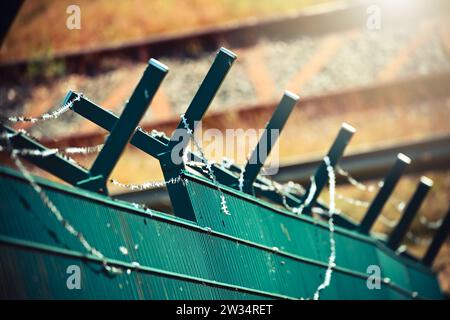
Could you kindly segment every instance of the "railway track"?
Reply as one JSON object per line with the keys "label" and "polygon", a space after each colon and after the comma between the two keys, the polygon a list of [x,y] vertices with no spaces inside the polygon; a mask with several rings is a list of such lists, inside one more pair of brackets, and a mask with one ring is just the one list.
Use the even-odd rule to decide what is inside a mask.
{"label": "railway track", "polygon": [[[354,152],[347,155],[341,160],[340,165],[345,171],[351,171],[351,176],[360,181],[379,179],[383,177],[392,165],[393,161],[398,153],[404,153],[413,160],[411,164],[406,171],[407,174],[417,174],[429,171],[447,170],[450,166],[450,135],[445,134],[426,138],[415,141],[402,142],[383,146],[372,146],[369,151]],[[275,181],[286,182],[291,180],[302,184],[308,183],[311,176],[321,162],[323,158],[317,157],[318,158],[298,160],[290,164],[286,163],[280,167],[279,171],[274,177]],[[348,180],[343,177],[338,177],[337,183],[348,183]]]}
{"label": "railway track", "polygon": [[[145,62],[151,57],[157,58],[171,56],[198,56],[204,52],[213,51],[223,45],[233,48],[240,48],[254,46],[262,39],[268,39],[269,41],[286,40],[305,36],[309,37],[345,31],[351,29],[366,29],[367,17],[367,8],[371,5],[378,5],[383,13],[383,27],[389,27],[401,24],[414,24],[421,19],[428,17],[439,16],[450,12],[450,4],[447,0],[420,1],[410,9],[400,12],[391,8],[387,1],[362,1],[355,3],[335,2],[319,5],[296,13],[256,20],[252,19],[242,22],[206,28],[196,31],[178,34],[158,36],[116,45],[112,45],[83,50],[60,52],[54,55],[50,60],[54,61],[63,62],[67,72],[74,73],[93,74],[112,67],[110,62],[107,68],[102,61],[124,60]],[[25,59],[12,59],[0,63],[0,82],[22,81],[22,76],[31,60]]]}
{"label": "railway track", "polygon": [[[329,28],[321,33],[307,34],[308,29],[290,27],[290,31],[297,30],[294,38],[276,28],[270,30],[268,22],[261,22],[265,29],[258,23],[252,23],[261,36],[248,36],[255,44],[244,47],[231,47],[238,53],[239,58],[223,85],[210,110],[219,113],[226,110],[234,114],[236,109],[246,108],[258,110],[260,106],[270,106],[275,104],[283,90],[288,89],[301,95],[303,100],[317,102],[317,97],[343,94],[348,99],[350,90],[357,93],[360,88],[385,87],[385,83],[394,85],[393,89],[386,89],[387,93],[397,90],[396,83],[407,83],[410,79],[433,78],[450,71],[450,36],[448,20],[450,13],[445,7],[448,2],[437,1],[432,10],[423,9],[420,13],[416,12],[417,19],[404,23],[401,19],[391,24],[383,24],[383,30],[370,32],[359,24],[345,28]],[[145,66],[136,59],[131,63],[116,66],[113,70],[101,72],[96,68],[106,64],[100,54],[96,60],[86,53],[86,59],[93,63],[84,74],[81,66],[72,74],[69,68],[65,76],[44,82],[27,82],[23,76],[17,84],[12,76],[8,76],[8,66],[0,67],[0,76],[6,81],[0,80],[0,103],[6,115],[25,114],[35,116],[48,111],[54,105],[58,105],[68,88],[84,93],[88,98],[101,104],[114,112],[119,112]],[[208,51],[188,57],[177,49],[180,55],[172,58],[169,53],[159,58],[172,69],[155,99],[151,109],[144,118],[143,124],[153,123],[160,127],[171,123],[189,102],[196,89],[210,58]],[[62,138],[66,135],[89,135],[96,130],[95,126],[81,124],[74,117],[62,131],[60,127],[47,127],[41,138]],[[328,26],[321,22],[324,15],[341,16],[349,7],[338,8],[333,10],[304,14],[288,18],[296,21],[311,20],[310,26]],[[421,90],[435,90],[424,82]],[[218,36],[215,45],[228,42]],[[158,56],[153,51],[148,51],[149,56]],[[415,101],[404,96],[402,100]],[[41,132],[32,132],[40,138]],[[343,102],[340,107],[349,108]],[[275,32],[279,37],[269,36]],[[436,83],[442,89],[443,83]],[[174,49],[178,46],[174,41]]]}
{"label": "railway track", "polygon": [[[329,116],[370,110],[376,110],[388,104],[393,104],[404,107],[416,102],[436,101],[445,100],[449,94],[447,85],[450,81],[450,72],[443,73],[426,76],[413,77],[397,81],[391,81],[375,85],[371,85],[345,90],[341,90],[327,94],[303,98],[296,107],[295,113],[310,115],[311,118],[317,118],[317,114],[325,114]],[[236,127],[236,119],[239,119],[239,124],[241,128],[262,127],[266,119],[270,117],[276,105],[276,101],[252,106],[245,106],[224,111],[213,111],[206,114],[203,121],[206,127],[211,127],[221,130]],[[52,137],[41,139],[44,144],[53,148],[59,148],[71,146],[82,146],[100,144],[104,139],[104,133],[97,130],[89,132],[66,136],[56,140]],[[179,121],[179,116],[174,116],[167,120],[143,123],[141,127],[148,131],[155,130],[170,134]]]}

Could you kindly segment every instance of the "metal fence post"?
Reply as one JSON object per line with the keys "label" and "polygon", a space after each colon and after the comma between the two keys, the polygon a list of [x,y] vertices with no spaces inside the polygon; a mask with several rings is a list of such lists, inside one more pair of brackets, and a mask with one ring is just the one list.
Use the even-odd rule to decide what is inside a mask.
{"label": "metal fence post", "polygon": [[428,249],[422,260],[423,263],[428,266],[431,266],[440,249],[442,244],[444,243],[447,238],[450,231],[450,207],[441,225],[434,236],[433,240]]}
{"label": "metal fence post", "polygon": [[19,155],[28,161],[29,161],[38,167],[71,184],[75,185],[78,181],[89,178],[89,171],[72,162],[65,157],[49,149],[26,135],[0,123],[0,132],[4,130],[7,134],[12,136],[9,139],[13,148],[37,150],[42,152],[49,151],[48,155],[44,157],[38,157],[31,155]]}
{"label": "metal fence post", "polygon": [[[353,127],[346,123],[343,123],[339,132],[337,136],[327,154],[331,165],[333,169],[343,155],[345,149],[356,130]],[[309,203],[308,207],[305,208],[305,213],[310,214],[310,209],[316,202],[318,197],[328,181],[328,177],[327,166],[323,160],[315,172],[313,179],[314,179],[315,191]],[[309,191],[312,185],[311,183],[308,190],[302,198],[302,202],[305,202],[309,195]]]}
{"label": "metal fence post", "polygon": [[98,192],[107,193],[106,182],[118,160],[132,136],[139,122],[143,116],[168,71],[166,66],[154,59],[150,59],[147,68],[129,100],[127,103],[121,116],[112,129],[101,151],[95,160],[90,170],[90,178],[77,182],[77,185],[83,188]]}
{"label": "metal fence post", "polygon": [[399,180],[407,165],[411,162],[410,158],[405,155],[400,153],[397,157],[396,161],[384,180],[383,185],[370,205],[368,210],[357,230],[361,233],[368,234],[373,225],[395,187]]}
{"label": "metal fence post", "polygon": [[275,139],[272,139],[272,130],[277,130],[277,133],[280,133],[288,119],[294,107],[298,101],[299,97],[290,91],[285,91],[285,92],[280,102],[273,113],[271,118],[267,124],[265,130],[255,148],[254,149],[250,158],[247,162],[244,168],[243,181],[244,179],[243,187],[243,191],[249,194],[253,194],[253,184],[278,138],[279,134],[276,135]]}
{"label": "metal fence post", "polygon": [[[190,104],[184,115],[187,124],[194,135],[197,122],[201,120],[221,85],[236,58],[235,54],[227,49],[221,47],[213,63]],[[177,164],[173,163],[172,153],[176,145],[178,150],[184,150],[190,140],[185,136],[181,141],[173,135],[168,143],[167,152],[161,155],[160,162],[164,177],[166,181],[180,176],[185,168],[183,163]],[[167,187],[175,215],[194,221],[196,220],[189,195],[185,187],[179,183],[174,184],[168,184]],[[185,124],[181,120],[176,130],[182,130],[186,131]]]}
{"label": "metal fence post", "polygon": [[423,176],[420,181],[416,189],[414,194],[408,203],[400,220],[390,235],[387,244],[391,249],[396,250],[399,246],[403,238],[412,222],[422,203],[433,184],[432,180],[428,178]]}

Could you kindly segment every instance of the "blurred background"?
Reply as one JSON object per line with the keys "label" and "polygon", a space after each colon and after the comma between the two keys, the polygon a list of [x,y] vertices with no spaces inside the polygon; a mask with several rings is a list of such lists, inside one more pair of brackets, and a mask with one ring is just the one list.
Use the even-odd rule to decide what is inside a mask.
{"label": "blurred background", "polygon": [[[22,2],[12,13],[15,18],[3,36],[0,54],[0,107],[2,116],[21,115],[37,116],[60,105],[69,89],[83,93],[88,99],[118,114],[137,83],[149,58],[154,57],[166,64],[170,71],[141,124],[147,130],[156,129],[170,135],[203,79],[218,49],[223,45],[239,56],[202,123],[205,128],[216,128],[223,131],[228,128],[262,129],[286,88],[302,97],[278,140],[281,166],[296,166],[319,159],[326,153],[343,121],[351,124],[357,131],[345,154],[364,154],[381,150],[378,162],[358,171],[347,170],[367,186],[376,186],[386,173],[400,147],[412,158],[413,164],[394,192],[375,227],[375,232],[388,235],[423,174],[435,182],[404,242],[413,255],[420,256],[424,253],[438,223],[448,210],[450,194],[450,4],[448,0],[335,1],[289,0],[172,0],[134,1],[81,0],[76,3],[80,10],[80,28],[67,28],[70,0],[35,0]],[[46,145],[53,147],[92,146],[103,142],[106,132],[70,111],[54,121],[16,126],[27,130]],[[158,161],[129,146],[111,176],[124,183],[140,183],[163,178]],[[374,192],[343,183],[338,186],[337,207],[358,222],[366,212],[363,203],[373,200]],[[444,290],[450,293],[450,247],[447,242],[434,264]],[[243,164],[252,145],[236,154],[224,154],[239,164]],[[86,167],[92,162],[93,156],[81,155],[74,158]],[[154,206],[168,211],[167,199],[162,197]],[[115,186],[110,186],[113,195],[127,192]],[[47,177],[46,173],[30,166],[31,171]],[[304,181],[295,175],[286,180]],[[223,157],[208,155],[220,163]]]}

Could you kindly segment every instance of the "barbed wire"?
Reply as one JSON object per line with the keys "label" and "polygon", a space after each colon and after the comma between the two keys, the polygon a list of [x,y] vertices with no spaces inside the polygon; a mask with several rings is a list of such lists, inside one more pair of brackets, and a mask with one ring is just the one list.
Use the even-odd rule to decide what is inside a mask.
{"label": "barbed wire", "polygon": [[259,190],[268,191],[275,191],[275,187],[274,187],[271,185],[262,184],[260,183],[256,182],[252,185],[255,187],[261,189]]}
{"label": "barbed wire", "polygon": [[72,99],[63,105],[55,108],[57,109],[51,112],[45,113],[37,117],[19,116],[11,116],[7,118],[8,121],[13,122],[28,122],[35,123],[39,121],[43,121],[52,119],[56,119],[61,115],[68,111],[72,106],[75,101],[79,101],[83,95],[83,93],[77,93],[75,98]]}
{"label": "barbed wire", "polygon": [[[53,148],[49,148],[44,150],[23,148],[24,149],[11,149],[10,151],[18,155],[24,156],[47,157],[58,153],[71,154],[87,154],[98,153],[103,148],[103,144],[85,147],[68,147],[63,149]],[[8,151],[7,149],[0,145],[0,151]]]}
{"label": "barbed wire", "polygon": [[338,165],[336,167],[336,172],[340,175],[346,178],[349,183],[359,189],[363,191],[374,192],[377,188],[373,185],[368,185],[361,182],[357,180],[347,171]]}
{"label": "barbed wire", "polygon": [[271,189],[281,196],[283,206],[288,210],[296,214],[297,214],[297,210],[298,208],[291,207],[287,202],[287,193],[285,190],[285,186],[276,182],[272,180],[270,180],[271,185],[270,186]]}
{"label": "barbed wire", "polygon": [[153,137],[162,138],[168,138],[164,132],[153,129],[150,131],[145,130],[143,127],[139,126],[135,129],[137,130],[141,130],[144,133]]}
{"label": "barbed wire", "polygon": [[86,251],[101,260],[104,268],[111,273],[122,273],[121,269],[109,265],[106,258],[103,253],[90,244],[83,234],[76,229],[63,215],[56,205],[51,200],[42,188],[34,179],[30,172],[26,168],[18,156],[18,152],[11,147],[9,139],[7,139],[6,142],[8,146],[9,154],[11,159],[16,166],[35,192],[37,193],[43,203],[50,211],[56,219],[63,227],[66,231],[77,239]]}
{"label": "barbed wire", "polygon": [[317,189],[314,176],[312,176],[310,177],[311,183],[305,201],[297,208],[293,208],[295,209],[295,213],[300,214],[302,214],[305,207],[309,206],[312,200]]}
{"label": "barbed wire", "polygon": [[327,155],[324,159],[327,169],[329,184],[329,212],[328,227],[329,231],[330,253],[327,264],[327,268],[325,272],[325,276],[323,281],[317,288],[313,296],[314,301],[320,299],[320,292],[325,289],[330,285],[334,267],[336,266],[336,243],[334,237],[334,233],[335,229],[333,216],[335,212],[335,189],[336,183],[334,170],[330,162],[330,160]]}
{"label": "barbed wire", "polygon": [[390,218],[383,214],[383,213],[379,215],[379,219],[381,223],[391,229],[395,227],[397,225],[398,221]]}
{"label": "barbed wire", "polygon": [[177,176],[166,181],[162,180],[163,181],[151,181],[145,182],[141,184],[130,184],[119,182],[118,180],[114,179],[110,179],[109,181],[113,184],[117,186],[135,191],[141,191],[153,189],[165,186],[169,184],[175,184],[180,182],[187,183],[187,179],[182,178],[181,176]]}
{"label": "barbed wire", "polygon": [[301,184],[293,182],[294,181],[289,181],[283,185],[288,188],[288,191],[289,193],[304,194],[306,193],[306,190]]}
{"label": "barbed wire", "polygon": [[[282,203],[285,208],[293,213],[297,214],[301,214],[299,207],[292,207],[288,204],[287,200],[287,196],[290,194],[298,193],[301,197],[307,193],[306,189],[300,184],[290,181],[284,184],[281,184],[271,179],[267,179],[270,183],[270,185],[261,184],[256,182],[252,185],[262,190],[269,191],[275,191],[281,198]],[[326,211],[319,207],[314,207],[314,206],[310,209],[315,213],[322,215],[326,215]],[[335,210],[335,214],[340,214],[341,210],[336,207]],[[315,191],[316,183],[312,183],[313,188],[314,193]],[[313,180],[313,176],[309,179]]]}
{"label": "barbed wire", "polygon": [[288,191],[287,193],[285,185],[283,185],[272,180],[269,180],[271,184],[268,187],[268,189],[276,192],[281,197],[283,206],[288,210],[292,212],[293,213],[298,214],[298,208],[296,207],[292,207],[288,204],[287,199]]}
{"label": "barbed wire", "polygon": [[[336,245],[334,237],[334,222],[333,215],[337,212],[335,204],[336,190],[336,182],[334,170],[328,157],[324,157],[324,161],[327,168],[327,172],[329,180],[329,210],[326,211],[318,207],[311,208],[312,211],[328,217],[328,222],[330,249],[330,254],[327,260],[327,266],[323,282],[319,284],[313,295],[313,300],[318,300],[320,297],[320,292],[330,285],[333,269],[336,265]],[[267,179],[270,181],[270,185],[265,185],[258,183],[254,183],[254,186],[259,188],[262,190],[271,190],[277,192],[282,198],[282,202],[285,208],[296,214],[302,214],[304,208],[310,205],[317,188],[313,175],[311,177],[311,185],[307,193],[304,187],[291,181],[283,185],[272,180],[273,179]],[[307,194],[305,201],[298,207],[291,207],[287,202],[287,194],[291,192],[294,188]],[[301,297],[302,300],[309,299]]]}
{"label": "barbed wire", "polygon": [[421,237],[416,235],[411,231],[409,231],[406,235],[407,239],[417,245],[426,246],[430,244],[432,240],[432,239]]}
{"label": "barbed wire", "polygon": [[[425,226],[427,229],[434,230],[438,229],[441,226],[443,219],[439,219],[434,221],[429,220],[423,215],[419,217],[419,221],[421,225]],[[383,213],[381,213],[379,217],[381,223],[390,228],[394,228],[398,222],[398,220],[395,220],[388,217]],[[402,211],[398,211],[402,213],[404,212]]]}
{"label": "barbed wire", "polygon": [[182,114],[181,119],[186,131],[190,136],[192,140],[195,147],[198,151],[202,160],[205,162],[208,173],[214,185],[216,186],[219,193],[221,209],[225,215],[230,215],[225,196],[219,186],[219,184],[212,169],[213,163],[208,160],[205,155],[192,130],[189,126],[186,119],[184,114]]}
{"label": "barbed wire", "polygon": [[429,229],[435,230],[439,228],[442,225],[443,219],[439,219],[432,221],[422,215],[422,216],[419,217],[419,222],[423,225],[424,225]]}
{"label": "barbed wire", "polygon": [[[367,185],[359,181],[352,177],[350,173],[339,166],[336,166],[337,172],[342,176],[346,177],[349,183],[363,191],[374,192],[376,189],[374,185]],[[439,228],[442,223],[442,219],[431,221],[424,216],[420,216],[419,220],[421,224],[425,226],[429,229],[435,229]],[[367,202],[337,194],[337,198],[345,201],[356,206],[367,207],[371,204]],[[394,202],[390,202],[395,209],[395,210],[402,214],[406,206],[406,202],[398,199],[393,196],[390,197]],[[390,218],[383,214],[380,215],[380,220],[382,223],[392,229],[397,223],[397,221]],[[382,184],[382,180],[378,184],[380,187]]]}
{"label": "barbed wire", "polygon": [[243,165],[239,168],[241,169],[240,172],[238,180],[238,186],[240,191],[243,192],[244,180],[245,169],[245,165]]}
{"label": "barbed wire", "polygon": [[340,194],[336,193],[336,198],[340,200],[342,200],[352,205],[359,207],[367,208],[370,206],[370,202],[357,199]]}

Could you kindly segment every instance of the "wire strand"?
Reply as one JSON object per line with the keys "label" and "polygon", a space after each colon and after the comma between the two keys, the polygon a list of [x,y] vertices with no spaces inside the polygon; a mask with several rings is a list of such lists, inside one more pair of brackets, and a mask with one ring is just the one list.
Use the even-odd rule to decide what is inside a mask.
{"label": "wire strand", "polygon": [[206,168],[211,179],[214,185],[216,186],[219,193],[221,210],[225,215],[230,215],[226,199],[224,195],[219,186],[219,184],[212,169],[213,163],[208,160],[205,155],[200,145],[196,139],[191,128],[190,128],[186,118],[184,114],[180,115],[182,122],[187,132],[191,137],[195,147],[198,151],[202,159],[206,164]]}
{"label": "wire strand", "polygon": [[35,123],[39,121],[43,121],[52,119],[56,119],[61,115],[68,111],[72,106],[75,101],[79,101],[83,95],[84,94],[80,93],[75,95],[77,96],[63,105],[56,108],[57,109],[51,112],[45,113],[37,117],[19,116],[11,116],[7,118],[8,121],[15,122],[28,122]]}

